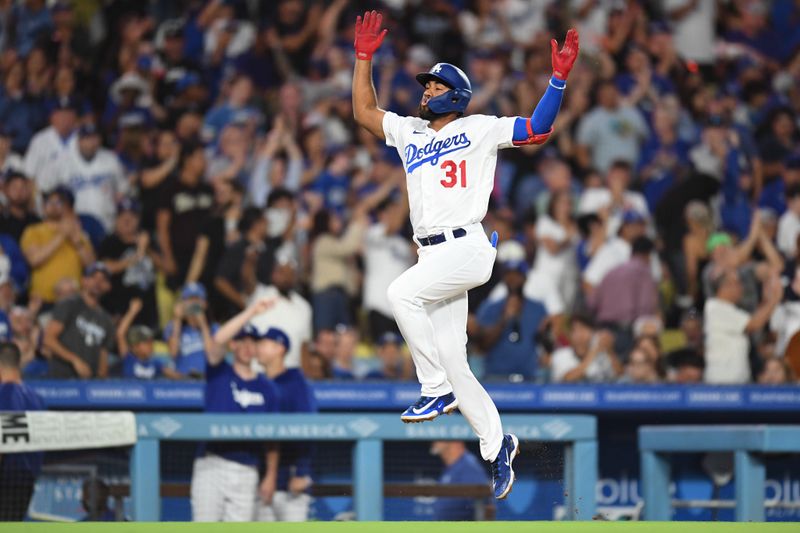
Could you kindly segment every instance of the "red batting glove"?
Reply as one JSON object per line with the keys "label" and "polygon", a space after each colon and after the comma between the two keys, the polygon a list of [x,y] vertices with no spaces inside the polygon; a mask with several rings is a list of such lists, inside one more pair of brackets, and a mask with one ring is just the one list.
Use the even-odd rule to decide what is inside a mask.
{"label": "red batting glove", "polygon": [[374,10],[365,12],[362,22],[362,17],[357,17],[355,29],[355,37],[354,46],[356,54],[356,58],[362,60],[371,60],[374,53],[380,46],[384,38],[388,31],[387,29],[380,30],[382,19],[382,15]]}
{"label": "red batting glove", "polygon": [[558,42],[554,39],[551,40],[551,54],[553,69],[553,75],[560,80],[566,81],[569,74],[574,64],[579,52],[579,38],[577,30],[573,29],[568,30],[564,45],[560,51],[558,49]]}

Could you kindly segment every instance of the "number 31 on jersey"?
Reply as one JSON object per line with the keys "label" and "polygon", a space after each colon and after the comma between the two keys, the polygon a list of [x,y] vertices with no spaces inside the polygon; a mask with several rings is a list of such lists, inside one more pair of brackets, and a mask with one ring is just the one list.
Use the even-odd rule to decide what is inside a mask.
{"label": "number 31 on jersey", "polygon": [[461,188],[467,188],[466,175],[466,159],[457,164],[451,160],[445,160],[440,166],[441,169],[445,170],[445,179],[440,180],[441,185],[446,188],[453,188],[459,182]]}

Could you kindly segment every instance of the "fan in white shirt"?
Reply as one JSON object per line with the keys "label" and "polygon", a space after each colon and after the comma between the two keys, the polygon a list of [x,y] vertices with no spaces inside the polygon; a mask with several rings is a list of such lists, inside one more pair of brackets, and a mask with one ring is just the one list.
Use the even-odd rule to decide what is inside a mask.
{"label": "fan in white shirt", "polygon": [[415,257],[411,242],[399,234],[408,214],[407,196],[403,193],[398,201],[385,201],[378,209],[378,221],[366,231],[363,251],[364,261],[363,305],[369,314],[369,325],[371,337],[376,341],[387,331],[398,332],[387,293],[388,288],[392,281],[415,263]]}
{"label": "fan in white shirt", "polygon": [[800,267],[796,267],[792,279],[788,280],[789,284],[786,288],[782,302],[776,308],[772,314],[770,320],[770,328],[777,336],[775,348],[775,353],[780,357],[784,356],[786,349],[792,338],[800,329]]}
{"label": "fan in white shirt", "polygon": [[632,177],[631,165],[624,161],[616,161],[611,165],[606,178],[607,187],[593,187],[585,189],[579,200],[578,209],[579,214],[599,213],[608,210],[608,216],[606,227],[608,236],[616,235],[622,224],[622,215],[628,211],[637,211],[646,221],[651,216],[644,196],[640,193],[628,190]]}
{"label": "fan in white shirt", "polygon": [[116,215],[116,203],[129,192],[130,188],[119,159],[113,151],[101,147],[101,140],[99,132],[93,124],[86,124],[79,129],[77,141],[67,151],[58,162],[57,178],[59,183],[66,185],[72,190],[75,196],[75,211],[81,215],[88,215],[97,219],[108,233],[113,232]]}
{"label": "fan in white shirt", "polygon": [[[632,251],[631,244],[636,238],[645,235],[645,221],[637,211],[626,211],[622,218],[622,225],[619,231],[619,236],[608,239],[596,252],[587,266],[583,274],[584,288],[588,290],[598,286],[606,274],[629,259]],[[651,256],[651,270],[656,281],[661,281],[661,266],[655,251]]]}
{"label": "fan in white shirt", "polygon": [[77,103],[70,100],[60,101],[52,111],[50,117],[50,126],[40,131],[32,138],[24,158],[24,173],[35,181],[38,191],[48,191],[59,185],[59,162],[74,143],[73,133],[77,125]]}
{"label": "fan in white shirt", "polygon": [[785,193],[787,204],[787,209],[780,218],[778,223],[777,238],[777,246],[786,258],[791,258],[795,256],[797,248],[797,240],[800,235],[800,185],[793,185],[788,187]]}
{"label": "fan in white shirt", "polygon": [[536,223],[537,250],[534,268],[536,275],[540,276],[556,287],[561,299],[570,309],[577,293],[578,283],[578,276],[576,258],[577,234],[577,226],[571,218],[572,204],[572,198],[568,191],[554,193],[550,200],[547,214],[539,218]]}
{"label": "fan in white shirt", "polygon": [[571,319],[570,345],[559,349],[554,352],[551,359],[550,378],[551,382],[560,383],[589,382],[593,383],[612,382],[616,380],[622,372],[623,368],[613,349],[614,341],[614,335],[607,331],[596,331],[592,319],[586,315],[577,314]]}
{"label": "fan in white shirt", "polygon": [[[295,291],[296,261],[281,249],[276,255],[271,281],[272,285],[255,285],[254,272],[247,274],[243,271],[243,280],[245,284],[255,288],[250,295],[248,306],[264,298],[274,299],[274,305],[266,311],[254,317],[250,323],[259,331],[265,331],[271,327],[279,328],[287,334],[290,340],[290,348],[285,357],[286,368],[296,368],[301,366],[301,356],[312,336],[312,307],[300,294]],[[263,371],[258,363],[253,359],[254,370]]]}
{"label": "fan in white shirt", "polygon": [[762,329],[767,322],[782,296],[782,286],[777,275],[772,276],[764,285],[763,301],[752,315],[737,307],[735,302],[740,301],[743,291],[742,284],[737,271],[732,269],[723,272],[712,281],[714,288],[714,296],[706,301],[704,312],[705,352],[706,365],[705,372],[705,383],[730,384],[747,383],[751,381],[749,358],[750,343],[748,335]]}

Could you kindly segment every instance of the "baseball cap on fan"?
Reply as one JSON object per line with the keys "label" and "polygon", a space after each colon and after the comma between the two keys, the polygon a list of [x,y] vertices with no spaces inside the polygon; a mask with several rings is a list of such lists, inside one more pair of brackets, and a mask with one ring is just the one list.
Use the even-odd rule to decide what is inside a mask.
{"label": "baseball cap on fan", "polygon": [[252,324],[246,324],[232,339],[236,341],[249,338],[252,339],[256,339],[260,338],[258,331]]}
{"label": "baseball cap on fan", "polygon": [[181,300],[186,300],[192,298],[199,298],[205,300],[207,296],[206,290],[202,284],[196,282],[192,282],[185,285],[181,292]]}
{"label": "baseball cap on fan", "polygon": [[129,197],[124,197],[118,202],[117,207],[117,212],[120,213],[127,212],[131,212],[137,214],[141,213],[141,206],[138,201],[133,198]]}
{"label": "baseball cap on fan", "polygon": [[271,340],[276,342],[282,345],[287,352],[289,351],[291,344],[290,340],[288,336],[283,330],[276,327],[270,327],[266,332],[258,336],[258,340]]}
{"label": "baseball cap on fan", "polygon": [[502,263],[502,265],[504,272],[518,272],[524,275],[528,272],[528,267],[527,263],[524,259],[522,260],[509,260]]}
{"label": "baseball cap on fan", "polygon": [[403,341],[402,337],[396,333],[391,331],[388,331],[381,335],[378,339],[376,344],[380,347],[382,347],[388,344],[392,344],[401,345]]}
{"label": "baseball cap on fan", "polygon": [[622,219],[622,224],[627,224],[644,223],[645,219],[643,215],[639,212],[631,209],[624,212]]}
{"label": "baseball cap on fan", "polygon": [[145,325],[137,325],[132,327],[127,334],[127,338],[129,345],[135,345],[142,342],[147,342],[154,339],[154,333],[151,328]]}
{"label": "baseball cap on fan", "polygon": [[85,123],[79,127],[78,132],[78,137],[85,137],[99,135],[99,131],[97,127],[94,123]]}
{"label": "baseball cap on fan", "polygon": [[84,277],[89,277],[99,272],[102,273],[109,279],[111,278],[111,274],[107,266],[104,262],[100,261],[96,261],[85,268],[84,273]]}

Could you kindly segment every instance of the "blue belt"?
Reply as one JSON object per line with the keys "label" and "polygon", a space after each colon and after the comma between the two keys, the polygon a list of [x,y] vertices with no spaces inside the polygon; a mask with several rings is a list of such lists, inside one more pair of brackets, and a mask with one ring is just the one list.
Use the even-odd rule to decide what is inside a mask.
{"label": "blue belt", "polygon": [[[444,233],[432,235],[425,237],[420,237],[417,239],[421,246],[436,245],[445,242],[447,239]],[[455,228],[452,233],[454,238],[459,238],[465,236],[468,232],[462,228]]]}

